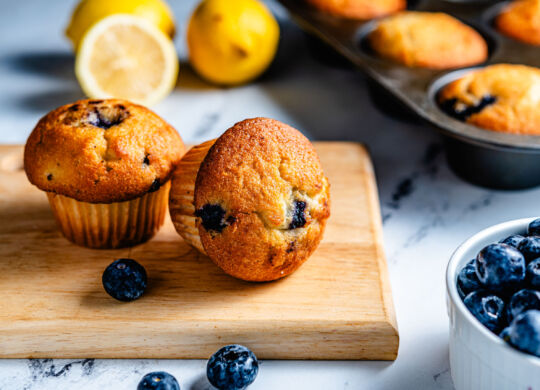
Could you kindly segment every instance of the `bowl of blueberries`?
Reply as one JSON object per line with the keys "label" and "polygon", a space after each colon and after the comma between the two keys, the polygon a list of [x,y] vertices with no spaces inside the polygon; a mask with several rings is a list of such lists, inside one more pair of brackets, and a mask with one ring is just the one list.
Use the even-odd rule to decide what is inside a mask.
{"label": "bowl of blueberries", "polygon": [[448,314],[450,319],[450,360],[452,379],[457,390],[473,389],[477,390],[518,389],[540,389],[540,219],[527,218],[511,221],[493,226],[478,233],[463,243],[451,257],[446,273]]}

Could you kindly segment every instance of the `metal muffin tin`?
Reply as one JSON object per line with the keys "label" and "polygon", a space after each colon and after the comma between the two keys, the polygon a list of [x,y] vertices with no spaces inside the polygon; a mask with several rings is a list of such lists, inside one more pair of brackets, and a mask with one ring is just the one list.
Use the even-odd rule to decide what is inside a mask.
{"label": "metal muffin tin", "polygon": [[[365,38],[376,25],[377,20],[361,21],[342,19],[322,12],[310,6],[301,0],[280,0],[298,24],[309,33],[317,36],[363,71],[382,87],[403,103],[418,116],[435,126],[444,136],[448,162],[454,171],[466,180],[482,186],[503,189],[520,189],[540,185],[540,136],[517,135],[486,130],[457,120],[449,116],[440,109],[436,101],[437,92],[449,82],[458,78],[473,68],[443,71],[419,68],[411,68],[377,57],[370,49]],[[497,3],[482,1],[471,2],[432,0],[410,1],[409,9],[421,11],[442,12],[450,14],[476,29],[486,40],[489,50],[489,60],[475,68],[498,63],[514,63],[540,67],[540,48],[516,41],[499,33],[493,26],[493,19],[508,2]]]}

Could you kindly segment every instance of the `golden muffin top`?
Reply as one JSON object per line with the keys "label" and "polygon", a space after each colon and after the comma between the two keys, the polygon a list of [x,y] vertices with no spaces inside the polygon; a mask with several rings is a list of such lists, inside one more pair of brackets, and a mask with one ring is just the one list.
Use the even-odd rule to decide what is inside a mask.
{"label": "golden muffin top", "polygon": [[540,0],[516,0],[507,5],[495,20],[495,24],[498,30],[504,34],[516,39],[532,45],[540,45]]}
{"label": "golden muffin top", "polygon": [[239,122],[223,134],[210,149],[199,169],[196,180],[194,202],[201,240],[205,250],[209,257],[228,273],[245,280],[273,280],[288,274],[301,265],[317,246],[322,236],[326,220],[329,216],[329,183],[323,172],[319,159],[311,143],[297,130],[276,120],[264,118],[254,118]]}
{"label": "golden muffin top", "polygon": [[368,37],[372,49],[380,56],[410,67],[422,67],[436,69],[445,69],[473,65],[486,61],[488,54],[488,50],[486,42],[476,30],[445,13],[437,13],[406,11],[388,17],[380,21]]}
{"label": "golden muffin top", "polygon": [[168,180],[173,169],[184,153],[184,146],[181,138],[177,131],[156,114],[142,106],[121,99],[108,99],[104,100],[81,100],[58,108],[50,112],[40,120],[30,135],[25,146],[24,159],[25,170],[30,182],[45,191],[61,194],[83,202],[98,203],[120,202],[136,198],[157,189]]}
{"label": "golden muffin top", "polygon": [[523,65],[499,64],[468,72],[464,77],[450,83],[439,92],[438,99],[441,108],[450,115],[458,119],[486,129],[497,131],[521,134],[540,135],[540,69]]}
{"label": "golden muffin top", "polygon": [[390,14],[402,10],[406,8],[406,0],[306,0],[310,3],[322,11],[338,16],[351,19],[366,20]]}

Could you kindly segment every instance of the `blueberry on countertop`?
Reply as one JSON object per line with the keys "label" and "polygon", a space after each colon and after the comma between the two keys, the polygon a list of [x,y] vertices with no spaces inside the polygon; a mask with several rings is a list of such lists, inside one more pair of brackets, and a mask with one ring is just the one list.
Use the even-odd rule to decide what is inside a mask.
{"label": "blueberry on countertop", "polygon": [[506,244],[491,244],[481,250],[477,256],[475,264],[476,269],[476,273],[480,282],[488,289],[498,291],[514,288],[522,282],[525,278],[525,260],[523,255],[516,249]]}
{"label": "blueberry on countertop", "polygon": [[516,317],[520,314],[529,310],[533,309],[540,310],[540,292],[534,290],[526,289],[522,289],[514,294],[509,301],[507,306],[507,310],[508,322],[510,322]]}
{"label": "blueberry on countertop", "polygon": [[251,350],[241,345],[228,345],[217,351],[209,360],[207,366],[207,377],[211,384],[220,390],[243,390],[253,382],[257,376],[259,367],[257,358]]}
{"label": "blueberry on countertop", "polygon": [[102,282],[106,292],[114,298],[121,301],[131,301],[139,298],[145,291],[147,284],[147,275],[144,267],[132,259],[118,259],[109,265],[105,270],[102,277]]}
{"label": "blueberry on countertop", "polygon": [[518,247],[518,250],[522,253],[525,258],[527,263],[535,259],[540,257],[540,237],[533,236],[527,237],[523,240],[521,242]]}
{"label": "blueberry on countertop", "polygon": [[505,305],[502,299],[484,290],[479,290],[471,293],[466,296],[463,302],[472,314],[485,326],[494,333],[498,333],[504,325],[505,321],[504,309]]}
{"label": "blueberry on countertop", "polygon": [[540,290],[540,258],[534,260],[527,265],[526,274],[526,281],[530,287],[531,287],[537,290]]}
{"label": "blueberry on countertop", "polygon": [[462,269],[458,275],[457,282],[457,289],[459,294],[462,299],[471,292],[483,288],[476,274],[475,263],[475,259],[473,259]]}
{"label": "blueberry on countertop", "polygon": [[518,248],[519,244],[526,238],[524,236],[517,234],[516,235],[512,235],[498,242],[501,243],[506,244],[515,248]]}
{"label": "blueberry on countertop", "polygon": [[175,377],[168,373],[159,371],[161,372],[152,372],[145,375],[141,380],[138,385],[137,390],[180,390],[180,387]]}
{"label": "blueberry on countertop", "polygon": [[538,218],[531,222],[528,227],[528,234],[531,236],[540,236],[540,218]]}
{"label": "blueberry on countertop", "polygon": [[510,343],[515,347],[523,351],[540,357],[540,311],[536,310],[529,310],[516,317],[510,325],[509,335],[510,337]]}

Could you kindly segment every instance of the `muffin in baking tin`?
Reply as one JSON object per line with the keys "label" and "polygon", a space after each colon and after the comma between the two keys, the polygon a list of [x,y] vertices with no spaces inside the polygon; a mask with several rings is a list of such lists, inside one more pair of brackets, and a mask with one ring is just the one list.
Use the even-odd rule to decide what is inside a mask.
{"label": "muffin in baking tin", "polygon": [[499,15],[495,19],[495,25],[498,31],[517,40],[533,45],[540,45],[540,0],[517,0],[506,5]]}
{"label": "muffin in baking tin", "polygon": [[57,108],[46,115],[40,120],[27,140],[24,156],[25,171],[31,183],[47,193],[54,215],[64,235],[77,244],[97,248],[113,248],[133,245],[145,241],[154,235],[163,222],[166,211],[171,172],[183,154],[184,148],[181,138],[175,129],[153,112],[142,106],[118,99],[101,100],[83,100]]}
{"label": "muffin in baking tin", "polygon": [[523,65],[505,64],[497,64],[473,71],[443,87],[439,92],[437,98],[439,105],[444,112],[457,119],[488,130],[518,134],[540,135],[540,69]]}
{"label": "muffin in baking tin", "polygon": [[185,156],[173,174],[170,198],[170,214],[177,230],[188,242],[207,255],[228,274],[249,281],[269,281],[283,277],[291,273],[304,263],[320,242],[329,213],[329,185],[313,146],[301,133],[289,126],[275,120],[264,118],[254,118],[237,123],[216,140],[206,142],[191,149]]}
{"label": "muffin in baking tin", "polygon": [[410,67],[419,67],[435,69],[446,69],[469,66],[484,62],[488,56],[488,47],[483,37],[476,30],[445,13],[438,13],[406,11],[385,18],[378,22],[367,38],[371,49],[379,56]]}
{"label": "muffin in baking tin", "polygon": [[406,8],[406,0],[328,0],[307,0],[308,3],[324,12],[337,16],[351,19],[366,20],[394,13]]}

